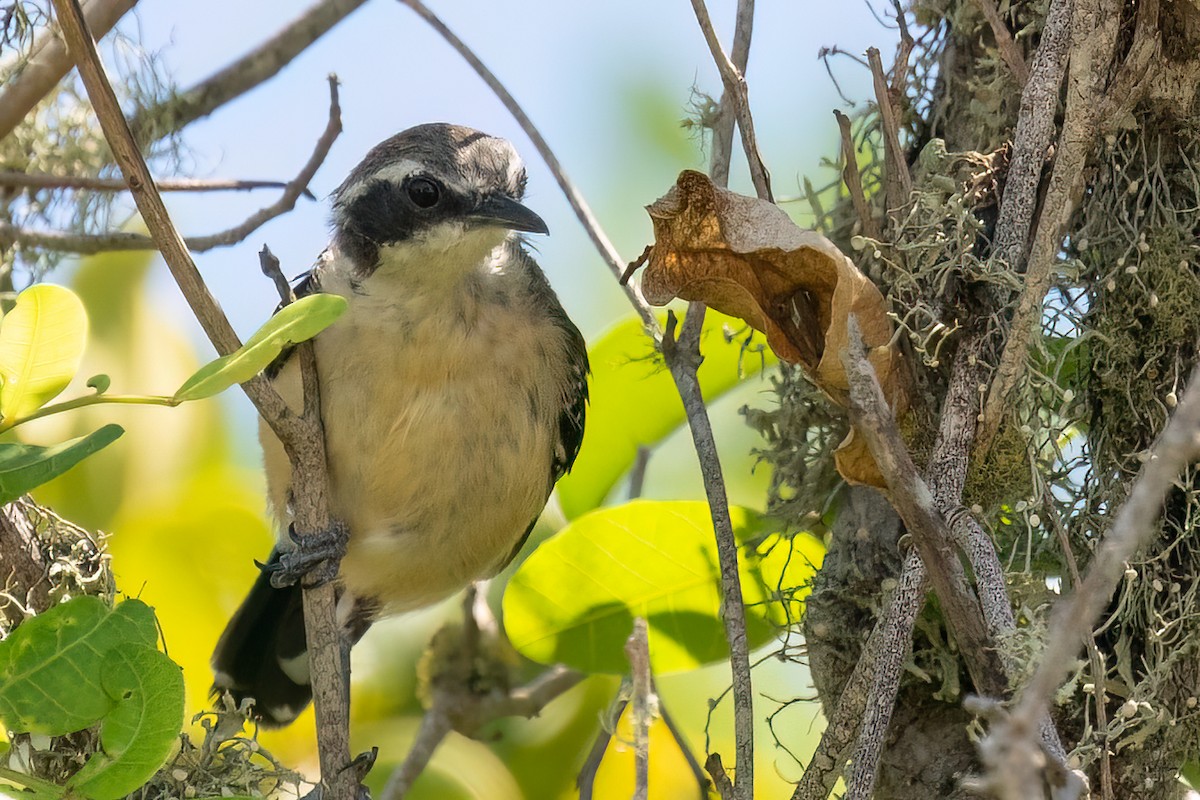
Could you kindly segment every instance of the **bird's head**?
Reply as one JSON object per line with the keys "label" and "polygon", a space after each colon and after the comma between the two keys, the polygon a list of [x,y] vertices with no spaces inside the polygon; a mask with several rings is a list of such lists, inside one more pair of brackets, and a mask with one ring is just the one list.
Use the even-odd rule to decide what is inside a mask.
{"label": "bird's head", "polygon": [[462,126],[434,122],[405,130],[374,147],[334,193],[333,213],[334,239],[341,253],[350,258],[359,277],[369,277],[391,254],[437,261],[462,261],[483,257],[504,241],[510,232],[548,233],[545,221],[521,203],[527,178],[523,163],[509,142]]}

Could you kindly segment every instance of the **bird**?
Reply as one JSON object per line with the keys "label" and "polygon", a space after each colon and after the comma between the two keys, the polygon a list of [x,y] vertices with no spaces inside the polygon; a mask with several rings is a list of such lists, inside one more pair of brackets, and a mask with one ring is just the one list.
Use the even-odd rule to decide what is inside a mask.
{"label": "bird", "polygon": [[[326,437],[330,511],[350,532],[336,579],[339,623],[352,644],[380,617],[426,607],[502,570],[522,548],[559,478],[571,469],[581,446],[586,414],[589,368],[585,342],[529,251],[526,234],[548,234],[546,223],[523,203],[527,171],[510,141],[457,125],[433,122],[406,129],[373,147],[333,193],[330,244],[295,287],[296,296],[331,292],[347,299],[347,311],[314,339],[322,420]],[[296,548],[290,513],[290,464],[278,439],[260,422],[270,509],[277,522],[278,540],[263,570],[220,637],[213,653],[214,694],[229,693],[240,708],[249,697],[260,725],[286,726],[312,701],[300,583],[278,578]],[[299,359],[285,353],[266,372],[276,390],[295,411],[303,408]]]}

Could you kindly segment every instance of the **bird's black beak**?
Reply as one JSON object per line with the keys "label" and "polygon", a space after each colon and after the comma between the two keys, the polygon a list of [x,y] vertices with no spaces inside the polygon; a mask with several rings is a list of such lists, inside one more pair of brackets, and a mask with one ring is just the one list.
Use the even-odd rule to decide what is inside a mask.
{"label": "bird's black beak", "polygon": [[493,194],[484,199],[469,216],[470,221],[483,225],[499,226],[516,231],[543,234],[548,234],[548,227],[541,217],[519,202],[502,194]]}

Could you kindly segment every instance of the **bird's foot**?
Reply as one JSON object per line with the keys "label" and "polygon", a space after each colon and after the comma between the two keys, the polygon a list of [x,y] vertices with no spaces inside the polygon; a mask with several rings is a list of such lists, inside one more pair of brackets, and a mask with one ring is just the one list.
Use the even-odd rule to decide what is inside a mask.
{"label": "bird's foot", "polygon": [[277,588],[292,586],[303,578],[306,586],[319,586],[336,578],[340,563],[346,552],[348,540],[348,530],[342,522],[334,521],[328,529],[304,535],[298,535],[293,524],[288,530],[288,535],[296,547],[279,554],[278,559],[263,568],[270,572],[270,583]]}
{"label": "bird's foot", "polygon": [[[356,800],[371,800],[371,793],[363,782],[377,759],[378,747],[374,747],[369,751],[361,753],[340,771],[344,772],[349,770],[355,772],[355,779],[358,785],[358,791]],[[319,784],[299,799],[301,800],[323,800],[324,793],[322,784]]]}

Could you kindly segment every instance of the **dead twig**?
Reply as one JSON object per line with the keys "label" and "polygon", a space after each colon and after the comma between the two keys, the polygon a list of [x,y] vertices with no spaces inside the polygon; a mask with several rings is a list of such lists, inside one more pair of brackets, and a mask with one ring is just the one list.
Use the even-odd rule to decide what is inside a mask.
{"label": "dead twig", "polygon": [[[8,171],[0,171],[0,186],[35,189],[68,190],[87,190],[111,192],[129,191],[129,187],[123,180],[78,176],[66,176]],[[285,188],[290,184],[282,181],[222,179],[160,179],[154,183],[160,192],[199,192],[246,191],[267,188]],[[305,188],[301,194],[308,199],[315,199],[314,195]]]}
{"label": "dead twig", "polygon": [[906,157],[899,140],[899,122],[882,64],[878,48],[868,48],[867,54],[880,116],[885,152],[885,195],[888,212],[898,209],[906,202],[912,187],[912,180],[909,171]]}
{"label": "dead twig", "polygon": [[[292,210],[301,196],[312,196],[308,187],[342,129],[336,76],[329,76],[330,105],[328,122],[309,159],[294,179],[284,184],[284,191],[274,203],[259,210],[237,225],[223,231],[203,236],[188,237],[182,241],[191,252],[200,252],[236,244],[244,240],[269,221]],[[159,244],[154,236],[118,231],[95,235],[23,229],[0,220],[0,244],[13,244],[23,247],[83,254],[117,251],[159,249]],[[112,182],[125,189],[133,190],[124,180]]]}
{"label": "dead twig", "polygon": [[972,0],[974,4],[984,17],[991,29],[1001,56],[1019,87],[1024,88],[1030,78],[1029,69],[1021,51],[1004,21],[997,10],[994,0]]}
{"label": "dead twig", "polygon": [[[220,354],[228,354],[240,347],[240,340],[203,281],[165,207],[140,150],[123,115],[85,23],[78,0],[53,0],[56,16],[114,157],[170,270],[199,322]],[[316,707],[322,782],[330,800],[353,800],[358,794],[358,771],[350,769],[348,726],[348,684],[343,641],[336,619],[333,581],[317,586],[304,585],[303,597],[307,639]],[[261,374],[241,385],[250,399],[284,444],[293,465],[294,510],[297,532],[301,537],[337,528],[328,511],[324,439],[316,399],[307,396],[316,379],[311,360],[302,364],[306,395],[304,416],[296,417]]]}
{"label": "dead twig", "polygon": [[[734,127],[736,119],[734,97],[724,88],[719,104],[716,116],[710,127],[711,137],[710,176],[715,184],[723,188],[728,186],[728,182],[732,153]],[[735,27],[735,38],[730,55],[732,63],[743,76],[746,72],[753,28],[754,0],[744,0],[738,3]]]}
{"label": "dead twig", "polygon": [[[73,62],[61,35],[56,30],[47,30],[43,35],[44,42],[34,44],[34,52],[19,73],[6,80],[0,95],[0,139],[5,139],[71,70]],[[138,0],[91,0],[86,6],[84,13],[88,28],[98,40],[108,33],[124,15],[135,6]]]}
{"label": "dead twig", "polygon": [[[759,152],[749,105],[747,86],[743,72],[724,51],[716,34],[704,0],[692,0],[693,9],[724,84],[725,97],[733,100],[733,107],[750,170],[752,180],[759,198],[774,202],[770,184],[770,176]],[[749,26],[741,26],[745,31],[743,48],[748,52],[750,39]],[[747,13],[739,12],[739,23],[752,19],[753,8]],[[728,177],[727,163],[723,172]]]}
{"label": "dead twig", "polygon": [[713,753],[708,756],[704,767],[711,777],[719,795],[722,800],[734,800],[737,796],[733,785],[724,767],[719,753]]}
{"label": "dead twig", "polygon": [[879,237],[880,233],[877,222],[871,215],[861,182],[861,176],[858,166],[852,136],[850,119],[840,111],[833,110],[838,123],[841,137],[841,147],[844,161],[842,173],[843,180],[848,190],[860,224],[860,228],[864,236],[874,239]]}
{"label": "dead twig", "polygon": [[158,105],[140,110],[129,121],[138,141],[150,141],[180,130],[196,120],[206,117],[222,106],[270,79],[334,26],[363,4],[366,0],[320,0],[270,38],[208,78]]}

